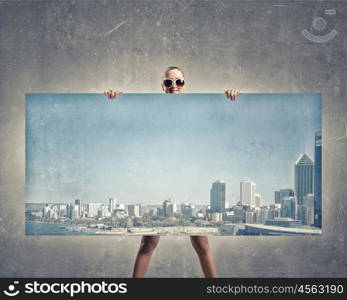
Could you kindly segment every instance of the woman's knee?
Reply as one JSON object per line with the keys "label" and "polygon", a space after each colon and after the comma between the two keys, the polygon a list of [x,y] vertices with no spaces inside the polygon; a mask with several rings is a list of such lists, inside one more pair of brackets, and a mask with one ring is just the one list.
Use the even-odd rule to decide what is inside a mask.
{"label": "woman's knee", "polygon": [[191,236],[191,241],[193,246],[195,250],[199,255],[202,254],[207,254],[210,250],[210,249],[207,236]]}
{"label": "woman's knee", "polygon": [[159,236],[144,236],[142,239],[140,248],[139,252],[142,254],[151,254],[155,249],[159,242]]}

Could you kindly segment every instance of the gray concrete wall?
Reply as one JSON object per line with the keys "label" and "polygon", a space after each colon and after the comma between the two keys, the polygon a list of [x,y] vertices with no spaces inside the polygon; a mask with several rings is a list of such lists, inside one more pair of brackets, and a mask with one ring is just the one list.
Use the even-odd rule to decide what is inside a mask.
{"label": "gray concrete wall", "polygon": [[[277,93],[282,92],[321,92],[323,96],[323,216],[324,220],[323,237],[211,237],[210,242],[220,276],[227,277],[315,276],[320,277],[347,276],[347,223],[347,139],[346,135],[347,117],[346,84],[347,1],[106,1],[24,1],[0,1],[0,271],[0,277],[18,276],[107,277],[126,277],[130,275],[140,238],[88,237],[25,237],[24,232],[24,137],[24,94],[33,92],[52,93],[100,92],[109,88],[117,88],[127,92],[160,92],[160,75],[167,65],[178,65],[186,71],[187,92],[220,92],[228,88],[235,88],[243,92]],[[162,237],[153,259],[148,275],[154,277],[197,277],[202,275],[197,258],[187,237]],[[325,42],[319,42],[305,38],[301,33],[305,28],[320,37],[334,29],[338,35]],[[336,15],[329,14],[325,14],[325,9],[336,9]],[[325,23],[318,16],[328,21],[324,30],[316,30]]]}

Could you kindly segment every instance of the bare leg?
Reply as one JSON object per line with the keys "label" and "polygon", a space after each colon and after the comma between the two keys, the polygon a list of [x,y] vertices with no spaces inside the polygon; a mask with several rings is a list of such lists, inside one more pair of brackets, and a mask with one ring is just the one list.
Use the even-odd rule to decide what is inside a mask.
{"label": "bare leg", "polygon": [[205,276],[209,278],[213,278],[217,277],[217,273],[216,268],[214,263],[207,236],[191,236],[191,242],[199,258],[201,267]]}
{"label": "bare leg", "polygon": [[135,262],[134,266],[133,275],[132,277],[137,278],[143,278],[146,273],[149,266],[152,254],[159,242],[160,236],[143,236],[141,242],[141,243]]}

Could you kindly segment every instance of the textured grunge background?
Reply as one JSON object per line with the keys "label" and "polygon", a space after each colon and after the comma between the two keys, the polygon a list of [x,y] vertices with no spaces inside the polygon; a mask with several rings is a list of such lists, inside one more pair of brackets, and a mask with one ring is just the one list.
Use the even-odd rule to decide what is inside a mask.
{"label": "textured grunge background", "polygon": [[[347,276],[347,184],[347,103],[346,99],[347,71],[346,53],[347,42],[347,1],[95,1],[24,1],[0,1],[0,210],[0,277],[39,277],[126,277],[130,275],[140,238],[80,237],[24,237],[24,93],[100,93],[109,88],[117,88],[127,92],[160,92],[160,75],[167,65],[179,65],[185,70],[188,83],[187,92],[220,92],[230,87],[244,92],[271,93],[309,93],[322,92],[323,99],[323,237],[209,237],[220,277],[258,277],[289,276],[338,277]],[[153,259],[148,277],[197,277],[202,275],[197,258],[187,237],[162,237]],[[303,34],[305,29],[315,36]]]}

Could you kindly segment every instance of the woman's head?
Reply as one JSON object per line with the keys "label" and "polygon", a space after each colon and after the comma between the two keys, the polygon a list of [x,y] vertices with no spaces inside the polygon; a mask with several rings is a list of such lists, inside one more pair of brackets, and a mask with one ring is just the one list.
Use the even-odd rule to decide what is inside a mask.
{"label": "woman's head", "polygon": [[171,66],[166,69],[163,76],[161,85],[164,92],[167,93],[182,93],[184,92],[185,82],[183,70],[178,67]]}

